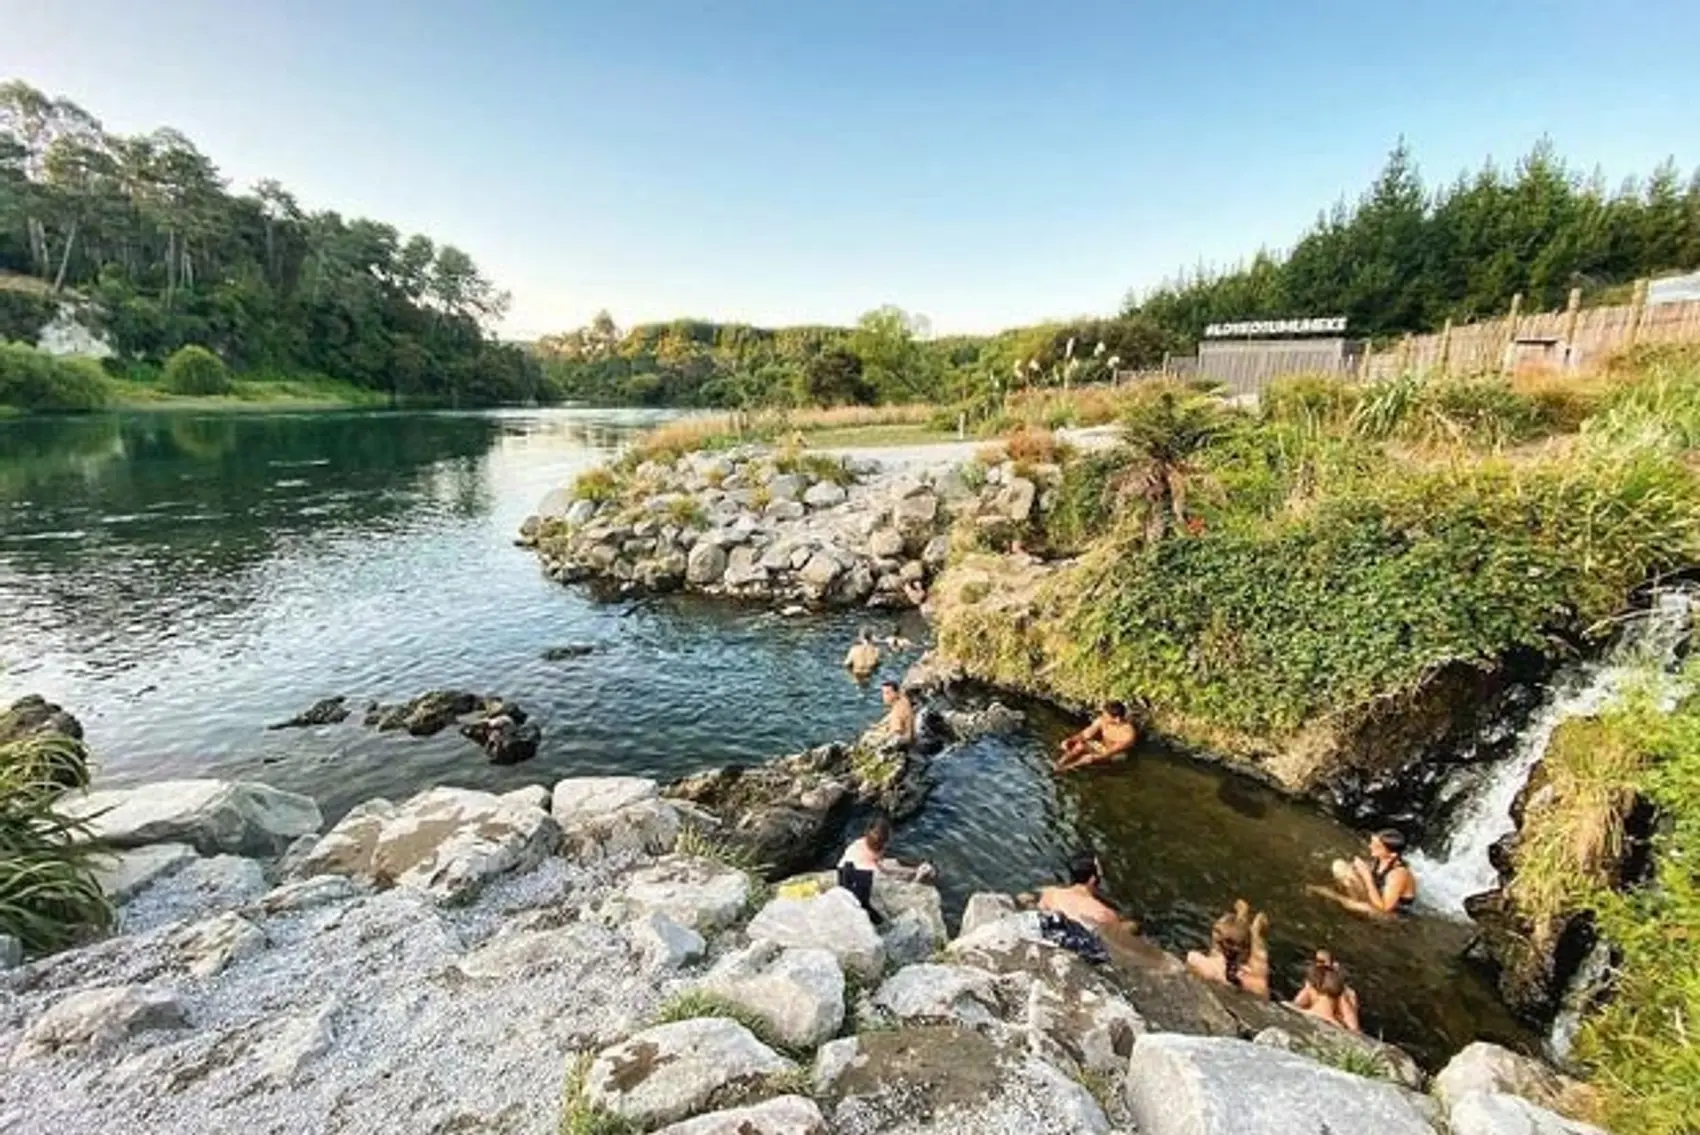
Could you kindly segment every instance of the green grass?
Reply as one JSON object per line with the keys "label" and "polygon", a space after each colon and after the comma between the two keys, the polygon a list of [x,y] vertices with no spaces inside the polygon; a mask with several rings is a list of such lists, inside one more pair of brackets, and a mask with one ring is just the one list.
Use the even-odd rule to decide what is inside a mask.
{"label": "green grass", "polygon": [[57,734],[22,738],[0,745],[0,932],[17,937],[28,953],[39,954],[68,946],[110,925],[114,912],[93,874],[93,860],[101,849],[89,839],[87,825],[57,814],[52,803],[64,789],[85,787],[88,776],[86,753],[80,742]]}
{"label": "green grass", "polygon": [[771,1026],[759,1016],[719,995],[706,991],[692,989],[670,998],[657,1012],[652,1025],[662,1025],[688,1020],[707,1018],[720,1018],[732,1020],[743,1026],[766,1046],[787,1057],[797,1059],[804,1054],[785,1044],[776,1037]]}
{"label": "green grass", "polygon": [[173,394],[154,383],[109,376],[105,379],[109,406],[130,411],[182,410],[229,412],[292,410],[332,410],[389,405],[385,393],[321,376],[296,376],[241,377],[233,380],[231,393],[223,395],[190,396]]}
{"label": "green grass", "polygon": [[825,449],[901,447],[947,443],[958,440],[954,431],[941,431],[922,425],[893,424],[889,425],[817,430],[808,434],[810,445]]}
{"label": "green grass", "polygon": [[587,1077],[595,1058],[589,1053],[580,1053],[569,1057],[564,1085],[561,1118],[558,1127],[558,1135],[638,1135],[639,1128],[629,1120],[594,1107],[588,1102]]}

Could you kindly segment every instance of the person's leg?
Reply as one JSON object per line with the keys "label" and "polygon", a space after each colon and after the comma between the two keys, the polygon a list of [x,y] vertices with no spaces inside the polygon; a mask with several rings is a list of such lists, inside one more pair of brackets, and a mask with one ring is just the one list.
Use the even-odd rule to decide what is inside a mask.
{"label": "person's leg", "polygon": [[1335,859],[1331,865],[1331,872],[1339,889],[1350,898],[1363,901],[1368,898],[1361,880],[1358,876],[1351,863],[1345,860]]}

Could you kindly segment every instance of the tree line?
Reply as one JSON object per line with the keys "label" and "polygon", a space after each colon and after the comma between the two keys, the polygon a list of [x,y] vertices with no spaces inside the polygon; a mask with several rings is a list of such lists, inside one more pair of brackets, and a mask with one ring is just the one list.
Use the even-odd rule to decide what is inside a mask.
{"label": "tree line", "polygon": [[1343,314],[1353,335],[1380,339],[1501,314],[1520,293],[1528,311],[1561,307],[1574,286],[1592,303],[1626,299],[1630,280],[1700,265],[1700,170],[1684,182],[1673,161],[1611,190],[1600,173],[1585,177],[1562,161],[1544,140],[1508,171],[1491,162],[1431,192],[1402,141],[1366,192],[1321,213],[1312,227],[1284,254],[1264,250],[1230,270],[1195,269],[1127,302],[1115,316],[1018,328],[990,336],[929,337],[925,319],[890,307],[865,314],[855,327],[762,328],[697,320],[638,325],[622,331],[605,311],[584,328],[542,339],[536,348],[552,381],[568,397],[607,403],[722,406],[825,405],[887,401],[990,402],[1012,386],[1099,382],[1118,370],[1155,369],[1169,352],[1189,350],[1210,322]]}
{"label": "tree line", "polygon": [[499,344],[484,331],[505,312],[508,299],[462,250],[378,221],[304,209],[282,185],[267,179],[245,193],[232,193],[214,163],[181,134],[167,127],[133,137],[109,132],[84,108],[15,80],[0,85],[0,286],[0,337],[28,341],[70,300],[117,351],[116,363],[144,375],[187,344],[209,348],[237,371],[320,374],[414,400],[475,403],[531,399],[547,393],[536,360],[525,350]]}

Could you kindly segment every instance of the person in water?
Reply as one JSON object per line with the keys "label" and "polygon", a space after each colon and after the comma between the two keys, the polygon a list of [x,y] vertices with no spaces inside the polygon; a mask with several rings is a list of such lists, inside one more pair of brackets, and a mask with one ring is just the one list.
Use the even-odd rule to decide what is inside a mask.
{"label": "person in water", "polygon": [[864,681],[876,671],[881,661],[881,652],[879,646],[874,642],[870,633],[865,628],[858,632],[856,640],[848,652],[843,664],[857,681]]}
{"label": "person in water", "polygon": [[876,921],[881,920],[873,906],[873,892],[876,878],[882,876],[900,881],[928,882],[937,875],[930,863],[911,865],[885,855],[893,835],[890,821],[882,815],[874,818],[861,836],[846,847],[837,865],[837,885],[849,891]]}
{"label": "person in water", "polygon": [[896,654],[913,650],[915,646],[914,642],[903,634],[900,627],[893,626],[890,633],[883,641],[885,646]]}
{"label": "person in water", "polygon": [[1389,829],[1374,834],[1369,841],[1369,859],[1357,858],[1348,863],[1338,859],[1331,865],[1337,888],[1310,886],[1311,892],[1330,899],[1346,909],[1376,917],[1389,918],[1409,913],[1417,898],[1417,883],[1414,875],[1403,859],[1406,841],[1402,833]]}
{"label": "person in water", "polygon": [[1291,1003],[1294,1008],[1355,1033],[1361,1032],[1358,995],[1347,983],[1343,971],[1327,950],[1317,952],[1313,961],[1307,968],[1305,985]]}
{"label": "person in water", "polygon": [[1137,739],[1137,731],[1129,717],[1126,705],[1119,701],[1110,701],[1087,727],[1063,741],[1055,766],[1056,771],[1063,772],[1114,760],[1132,749]]}
{"label": "person in water", "polygon": [[1234,909],[1217,920],[1212,929],[1210,953],[1190,952],[1186,959],[1187,969],[1201,978],[1235,987],[1260,998],[1269,998],[1269,966],[1267,946],[1268,917],[1260,912],[1254,918],[1248,904],[1244,899],[1236,901]]}
{"label": "person in water", "polygon": [[875,732],[882,735],[881,745],[908,749],[914,745],[916,737],[916,713],[912,702],[896,681],[886,680],[881,685],[881,694],[884,704],[888,707],[887,714],[875,728]]}
{"label": "person in water", "polygon": [[1095,854],[1089,851],[1082,851],[1071,859],[1069,867],[1070,884],[1043,888],[1039,894],[1038,908],[1041,912],[1058,914],[1089,929],[1106,929],[1123,923],[1120,914],[1101,897],[1102,875],[1101,866]]}

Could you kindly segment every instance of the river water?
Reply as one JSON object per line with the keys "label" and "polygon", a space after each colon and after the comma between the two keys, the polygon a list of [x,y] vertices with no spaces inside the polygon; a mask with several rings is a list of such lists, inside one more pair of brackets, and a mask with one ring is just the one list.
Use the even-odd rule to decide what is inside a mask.
{"label": "river water", "polygon": [[[665,778],[850,737],[879,715],[877,691],[850,683],[839,664],[861,614],[800,617],[703,601],[605,602],[549,582],[511,538],[542,497],[655,419],[640,412],[552,410],[479,413],[172,415],[0,421],[0,699],[39,691],[82,718],[105,785],[196,775],[252,778],[314,795],[331,820],[371,795],[400,797],[437,782],[501,789],[581,774],[636,773]],[[1030,728],[1012,737],[985,739],[939,760],[928,810],[898,832],[898,853],[937,862],[952,909],[976,889],[1023,890],[1055,877],[1078,845],[1100,850],[1114,896],[1171,950],[1201,944],[1214,917],[1241,894],[1272,913],[1278,990],[1289,992],[1309,951],[1326,945],[1345,961],[1365,1003],[1367,1026],[1433,1060],[1479,1036],[1525,1046],[1530,1040],[1458,958],[1469,928],[1436,916],[1372,925],[1304,895],[1304,883],[1325,880],[1330,858],[1358,852],[1359,838],[1322,814],[1220,770],[1149,748],[1123,767],[1055,779],[1046,754],[1073,723],[1028,705]],[[393,702],[446,685],[505,695],[536,715],[545,728],[540,756],[522,766],[494,768],[452,730],[429,740],[371,732],[356,724],[279,732],[263,728],[332,693]],[[542,660],[547,647],[585,643],[596,652],[559,663]]]}

